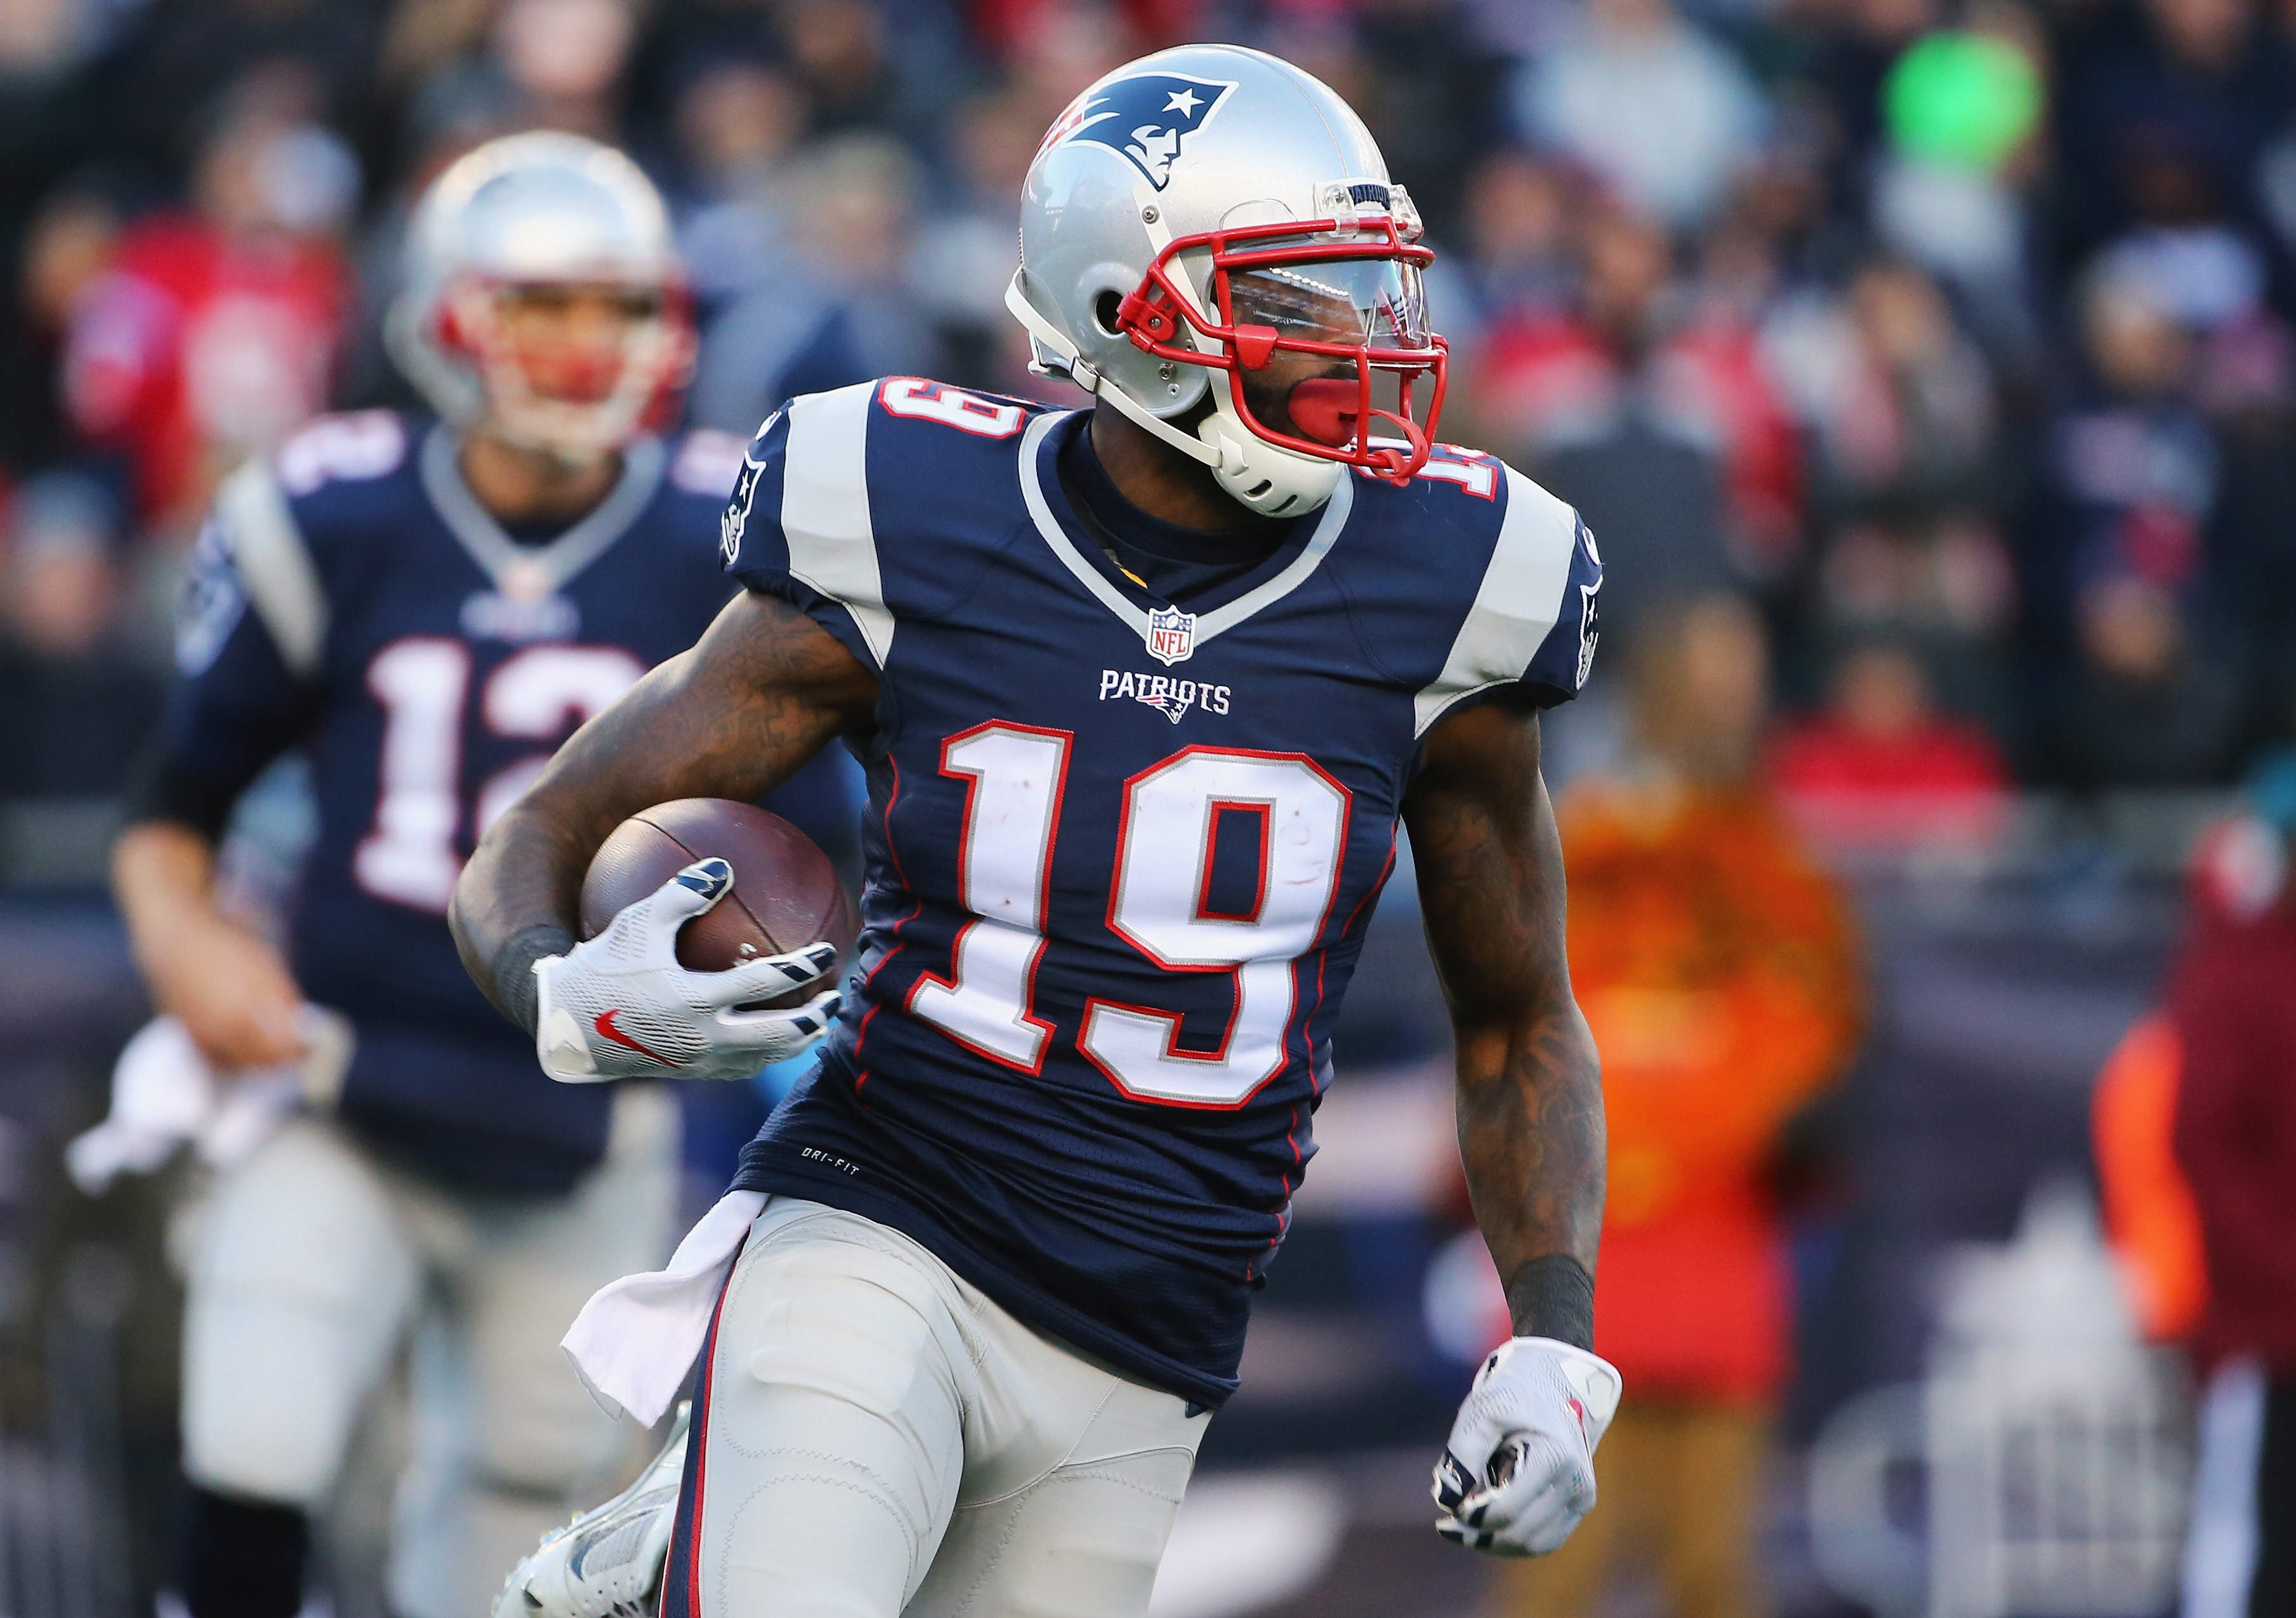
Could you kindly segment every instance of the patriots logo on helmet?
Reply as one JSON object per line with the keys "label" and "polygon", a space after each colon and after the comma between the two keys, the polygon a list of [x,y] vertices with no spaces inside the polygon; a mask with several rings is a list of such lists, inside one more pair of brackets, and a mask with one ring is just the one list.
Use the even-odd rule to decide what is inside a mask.
{"label": "patriots logo on helmet", "polygon": [[1048,145],[1091,141],[1128,158],[1158,191],[1164,189],[1185,139],[1203,128],[1235,87],[1234,82],[1209,80],[1159,72],[1115,80],[1078,99],[1054,127]]}

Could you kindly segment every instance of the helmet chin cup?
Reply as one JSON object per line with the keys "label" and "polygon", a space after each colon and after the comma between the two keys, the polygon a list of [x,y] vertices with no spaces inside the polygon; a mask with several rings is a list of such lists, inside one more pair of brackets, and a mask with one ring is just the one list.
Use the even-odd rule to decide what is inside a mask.
{"label": "helmet chin cup", "polygon": [[1231,377],[1226,372],[1215,373],[1212,395],[1216,409],[1198,425],[1197,435],[1220,454],[1213,476],[1224,491],[1244,506],[1267,518],[1292,518],[1316,510],[1329,501],[1345,469],[1339,462],[1299,454],[1269,442],[1250,430],[1234,412]]}

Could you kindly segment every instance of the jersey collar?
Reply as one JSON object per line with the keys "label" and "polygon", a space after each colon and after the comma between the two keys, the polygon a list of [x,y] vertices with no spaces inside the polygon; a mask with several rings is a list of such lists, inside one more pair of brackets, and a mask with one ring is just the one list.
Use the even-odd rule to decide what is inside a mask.
{"label": "jersey collar", "polygon": [[[1033,418],[1022,439],[1019,454],[1022,494],[1033,520],[1052,552],[1109,611],[1145,640],[1150,628],[1150,609],[1136,601],[1086,554],[1057,516],[1046,487],[1054,432],[1082,412],[1047,412]],[[1193,641],[1196,645],[1234,627],[1284,598],[1306,582],[1332,548],[1347,522],[1352,505],[1352,478],[1341,478],[1306,543],[1280,571],[1232,600],[1193,617]]]}
{"label": "jersey collar", "polygon": [[623,473],[603,501],[547,544],[527,547],[513,541],[469,488],[457,465],[458,438],[442,423],[427,434],[421,453],[421,477],[430,499],[444,523],[498,590],[510,591],[513,580],[540,579],[552,592],[561,589],[623,536],[652,500],[663,476],[668,455],[660,439],[647,435],[634,440],[622,450]]}

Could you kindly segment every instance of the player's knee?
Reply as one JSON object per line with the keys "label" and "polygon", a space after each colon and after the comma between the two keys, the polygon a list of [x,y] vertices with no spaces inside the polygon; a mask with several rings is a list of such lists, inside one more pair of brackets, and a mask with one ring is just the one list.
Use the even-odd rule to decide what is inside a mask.
{"label": "player's knee", "polygon": [[187,1333],[182,1426],[186,1471],[194,1482],[226,1493],[310,1508],[327,1496],[340,1472],[368,1381],[350,1355],[330,1334],[297,1329],[307,1322],[273,1312],[247,1310],[230,1330],[208,1329],[195,1320]]}
{"label": "player's knee", "polygon": [[792,1593],[775,1610],[789,1618],[887,1618],[882,1610],[875,1606],[856,1601],[835,1590],[807,1591],[800,1590]]}
{"label": "player's knee", "polygon": [[234,1497],[195,1487],[187,1506],[182,1575],[184,1601],[193,1618],[292,1618],[301,1608],[308,1542],[308,1523],[303,1511],[292,1506]]}

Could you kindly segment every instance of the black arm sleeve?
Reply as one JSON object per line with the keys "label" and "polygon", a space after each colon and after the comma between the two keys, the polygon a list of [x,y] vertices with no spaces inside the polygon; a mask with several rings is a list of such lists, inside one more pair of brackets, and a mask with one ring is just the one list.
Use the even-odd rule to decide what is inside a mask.
{"label": "black arm sleeve", "polygon": [[1594,1280],[1585,1268],[1570,1254],[1551,1254],[1534,1260],[1521,1267],[1505,1291],[1517,1333],[1553,1338],[1593,1352]]}
{"label": "black arm sleeve", "polygon": [[193,769],[175,753],[165,732],[153,737],[134,761],[125,788],[125,820],[131,824],[162,821],[187,827],[212,846],[221,841],[238,793]]}

